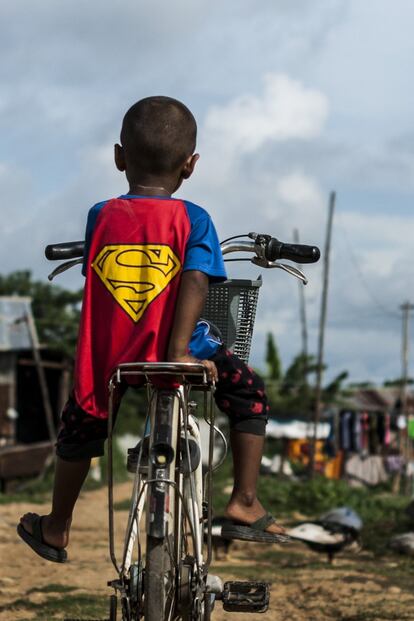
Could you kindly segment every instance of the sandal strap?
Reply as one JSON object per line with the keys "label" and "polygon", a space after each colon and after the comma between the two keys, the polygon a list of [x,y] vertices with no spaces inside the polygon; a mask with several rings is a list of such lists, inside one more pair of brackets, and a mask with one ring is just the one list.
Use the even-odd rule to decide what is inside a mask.
{"label": "sandal strap", "polygon": [[268,512],[263,516],[250,525],[251,528],[255,530],[264,531],[272,524],[276,522],[275,518]]}
{"label": "sandal strap", "polygon": [[43,543],[43,537],[41,525],[42,520],[42,516],[37,515],[33,517],[32,522],[32,534],[35,539],[41,543]]}

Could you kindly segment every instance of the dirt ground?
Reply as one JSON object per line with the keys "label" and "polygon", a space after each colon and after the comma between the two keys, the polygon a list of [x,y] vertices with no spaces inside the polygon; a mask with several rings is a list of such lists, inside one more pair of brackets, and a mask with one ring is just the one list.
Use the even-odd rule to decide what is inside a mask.
{"label": "dirt ground", "polygon": [[[226,557],[216,561],[211,570],[223,579],[262,579],[271,582],[271,603],[268,613],[252,615],[225,613],[218,602],[213,617],[216,621],[239,619],[279,621],[327,621],[332,619],[346,621],[414,620],[414,600],[413,567],[409,559],[395,556],[376,558],[365,552],[339,555],[333,565],[329,565],[323,555],[316,554],[300,544],[286,544],[282,547],[234,543]],[[107,516],[106,507],[106,489],[83,493],[77,506],[69,551],[70,561],[64,565],[49,563],[34,555],[16,535],[15,528],[19,515],[28,510],[42,512],[42,505],[9,504],[0,506],[0,621],[39,619],[62,619],[67,617],[91,619],[97,617],[87,606],[88,599],[105,602],[109,591],[105,581],[116,577],[110,561],[106,541]],[[115,490],[116,501],[129,497],[130,484],[121,484]],[[116,523],[121,524],[126,518],[125,512],[116,512]],[[61,597],[64,593],[60,609],[56,593]],[[54,609],[48,607],[52,599],[56,604]]]}

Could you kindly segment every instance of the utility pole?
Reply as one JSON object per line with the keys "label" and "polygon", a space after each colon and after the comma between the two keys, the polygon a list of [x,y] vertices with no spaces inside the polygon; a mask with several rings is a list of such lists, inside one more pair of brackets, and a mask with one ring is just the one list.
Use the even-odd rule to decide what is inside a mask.
{"label": "utility pole", "polygon": [[[304,293],[305,289],[302,282],[298,280],[299,293],[300,307],[301,331],[302,341],[302,354],[303,354],[306,366],[307,366],[308,346],[308,338],[307,325],[306,310],[305,297]],[[300,242],[298,229],[294,229],[293,233],[294,241],[295,243],[299,244]],[[307,379],[306,368],[305,371],[305,381],[307,384]],[[302,267],[299,263],[298,266],[300,268]]]}
{"label": "utility pole", "polygon": [[402,378],[400,399],[401,405],[401,413],[405,418],[406,433],[404,451],[406,462],[409,460],[409,453],[410,443],[408,431],[408,426],[407,395],[408,378],[409,374],[408,372],[409,356],[409,327],[410,311],[414,310],[414,305],[407,301],[400,306],[402,313],[402,348],[401,352],[402,356]]}
{"label": "utility pole", "polygon": [[318,345],[317,373],[315,391],[315,400],[314,423],[313,437],[310,454],[309,471],[310,477],[313,477],[315,464],[317,436],[317,430],[320,418],[321,408],[322,377],[323,373],[324,353],[324,338],[326,322],[328,286],[329,278],[329,265],[333,217],[335,205],[336,195],[332,190],[329,200],[329,208],[326,235],[324,254],[323,283]]}

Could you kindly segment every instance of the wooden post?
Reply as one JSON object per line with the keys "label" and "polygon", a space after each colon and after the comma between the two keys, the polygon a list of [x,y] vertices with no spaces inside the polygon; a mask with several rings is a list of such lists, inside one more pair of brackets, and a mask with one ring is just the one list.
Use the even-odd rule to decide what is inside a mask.
{"label": "wooden post", "polygon": [[403,312],[402,319],[402,378],[400,398],[401,406],[401,413],[405,419],[405,441],[401,442],[402,453],[405,459],[406,471],[404,486],[404,492],[409,495],[410,482],[408,472],[408,464],[411,458],[410,441],[408,429],[409,421],[407,402],[408,369],[409,361],[409,327],[410,311],[414,309],[414,305],[407,301],[399,307]]}
{"label": "wooden post", "polygon": [[[307,361],[308,351],[308,336],[307,327],[306,310],[305,297],[304,293],[305,289],[302,282],[298,280],[299,293],[300,307],[301,331],[302,341],[302,352],[305,359]],[[298,244],[300,243],[298,230],[294,228],[294,242]],[[307,384],[307,380],[306,369],[305,371],[305,380]],[[300,268],[302,267],[299,263],[298,266]]]}
{"label": "wooden post", "polygon": [[55,442],[56,438],[55,428],[52,409],[50,399],[45,373],[40,354],[40,349],[36,327],[31,312],[25,314],[25,319],[27,324],[32,347],[32,351],[40,385],[43,404],[49,436],[51,442]]}
{"label": "wooden post", "polygon": [[309,470],[310,477],[313,477],[315,465],[316,446],[317,438],[317,430],[320,418],[323,368],[324,358],[324,337],[326,321],[329,274],[329,264],[331,241],[333,218],[336,197],[335,192],[331,192],[329,202],[329,207],[324,254],[323,283],[319,331],[318,348],[317,373],[315,391],[315,403],[313,436],[310,453]]}

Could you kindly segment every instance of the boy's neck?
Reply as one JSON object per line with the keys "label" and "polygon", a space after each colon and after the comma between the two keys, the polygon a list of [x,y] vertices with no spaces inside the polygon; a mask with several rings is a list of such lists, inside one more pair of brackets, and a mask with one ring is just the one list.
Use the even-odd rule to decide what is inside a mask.
{"label": "boy's neck", "polygon": [[169,189],[160,184],[160,185],[145,184],[131,183],[128,194],[135,195],[158,196],[163,196],[170,197],[172,193]]}

